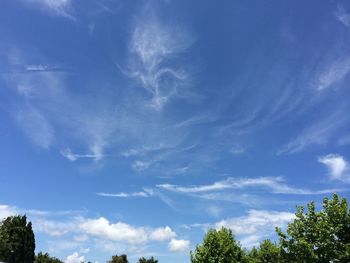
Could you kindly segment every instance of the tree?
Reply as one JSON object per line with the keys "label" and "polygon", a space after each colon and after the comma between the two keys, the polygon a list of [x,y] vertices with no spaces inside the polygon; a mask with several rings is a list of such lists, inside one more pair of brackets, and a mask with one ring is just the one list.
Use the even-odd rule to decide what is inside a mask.
{"label": "tree", "polygon": [[265,240],[260,243],[259,249],[254,247],[247,256],[247,262],[252,263],[277,263],[281,262],[280,253],[280,248],[274,243],[269,240]]}
{"label": "tree", "polygon": [[323,209],[316,213],[314,201],[307,205],[307,212],[305,212],[305,208],[301,206],[297,207],[296,217],[294,221],[288,225],[286,233],[284,233],[278,228],[276,229],[280,239],[281,251],[284,261],[289,262],[300,262],[315,263],[336,262],[343,263],[350,262],[350,215],[348,203],[345,198],[340,200],[337,194],[334,194],[333,199],[325,198],[323,202]]}
{"label": "tree", "polygon": [[157,260],[152,257],[148,259],[147,259],[143,257],[139,259],[138,263],[158,263],[158,260]]}
{"label": "tree", "polygon": [[35,239],[33,231],[31,222],[27,223],[27,219],[25,215],[23,216],[13,216],[5,218],[0,224],[0,260],[9,263],[17,263],[22,262],[29,263],[33,263],[35,258]]}
{"label": "tree", "polygon": [[114,256],[112,256],[112,260],[108,261],[108,263],[128,263],[127,256],[125,255],[119,255],[121,256],[116,255]]}
{"label": "tree", "polygon": [[47,253],[43,254],[42,252],[39,252],[37,256],[35,256],[35,260],[34,263],[62,263],[64,262],[54,257],[52,257]]}
{"label": "tree", "polygon": [[212,229],[208,231],[203,240],[203,245],[197,245],[194,253],[191,252],[191,262],[194,263],[204,263],[202,262],[211,263],[227,263],[244,262],[244,254],[239,243],[235,239],[233,235],[231,230],[223,227],[219,230]]}

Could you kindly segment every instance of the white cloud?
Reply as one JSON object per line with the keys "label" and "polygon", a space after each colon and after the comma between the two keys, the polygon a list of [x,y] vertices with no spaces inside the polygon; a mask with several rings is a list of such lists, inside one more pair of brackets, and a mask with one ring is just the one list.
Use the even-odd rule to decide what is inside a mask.
{"label": "white cloud", "polygon": [[163,62],[173,59],[188,48],[192,42],[192,40],[183,28],[175,27],[168,25],[163,21],[159,21],[152,11],[147,10],[147,15],[142,16],[137,22],[132,34],[130,45],[130,51],[129,72],[126,72],[127,75],[137,80],[140,85],[152,96],[151,106],[158,110],[162,109],[169,99],[177,95],[180,89],[184,86],[184,82],[188,79],[188,75],[185,71],[172,66],[165,66]]}
{"label": "white cloud", "polygon": [[235,146],[231,148],[229,152],[233,154],[234,155],[241,155],[245,153],[246,151],[246,149],[244,147],[240,146]]}
{"label": "white cloud", "polygon": [[34,230],[39,232],[44,233],[50,236],[56,237],[60,237],[70,232],[75,230],[76,224],[78,222],[72,221],[64,222],[60,222],[56,220],[50,220],[44,217],[34,217],[32,218],[33,222],[33,226]]}
{"label": "white cloud", "polygon": [[72,7],[71,4],[72,0],[20,0],[24,3],[35,7],[42,10],[47,11],[54,15],[61,16],[74,20],[74,18],[71,14]]}
{"label": "white cloud", "polygon": [[341,80],[346,76],[347,76],[350,71],[350,58],[348,57],[344,57],[346,58],[342,58],[339,60],[334,62],[328,69],[321,73],[318,80],[318,90],[322,90],[326,89],[330,87],[334,84]]}
{"label": "white cloud", "polygon": [[17,208],[6,205],[0,205],[0,221],[2,221],[2,219],[7,218],[5,217],[13,216],[19,213],[19,210],[18,212]]}
{"label": "white cloud", "polygon": [[44,72],[57,71],[61,70],[60,67],[56,66],[49,65],[45,64],[27,64],[29,65],[25,65],[25,70],[28,72]]}
{"label": "white cloud", "polygon": [[86,234],[113,241],[125,241],[129,243],[142,243],[146,242],[148,238],[145,229],[141,227],[134,227],[125,223],[119,222],[115,223],[111,223],[106,219],[102,217],[98,219],[87,219],[83,221],[80,225],[80,227]]}
{"label": "white cloud", "polygon": [[218,217],[220,215],[221,211],[221,209],[217,206],[208,206],[205,210],[207,214],[214,217]]}
{"label": "white cloud", "polygon": [[343,156],[336,154],[327,154],[329,155],[318,157],[318,161],[323,164],[328,168],[330,176],[334,179],[341,180],[347,179],[345,174],[349,169],[349,165],[348,163]]}
{"label": "white cloud", "polygon": [[280,227],[284,227],[296,217],[293,213],[285,212],[274,211],[260,210],[249,210],[247,215],[239,217],[231,218],[219,221],[214,225],[218,229],[224,227],[230,228],[234,234],[242,238],[242,245],[249,247],[253,246],[259,241],[267,237],[273,233],[276,226]]}
{"label": "white cloud", "polygon": [[16,120],[18,124],[33,143],[45,149],[49,148],[54,138],[54,130],[52,126],[47,119],[41,112],[36,109],[29,106],[22,110],[17,113]]}
{"label": "white cloud", "polygon": [[278,154],[292,154],[303,151],[303,150],[312,145],[325,145],[334,135],[338,130],[348,123],[349,123],[349,119],[345,113],[344,115],[344,108],[340,108],[328,117],[307,127],[294,139],[293,139],[278,151]]}
{"label": "white cloud", "polygon": [[[108,104],[105,100],[101,103],[96,102],[96,94],[86,94],[83,96],[77,96],[70,92],[67,86],[67,80],[68,76],[65,71],[50,71],[51,66],[47,65],[35,64],[27,63],[25,57],[16,54],[18,58],[8,62],[16,69],[19,65],[12,63],[21,63],[20,67],[24,65],[26,72],[19,74],[15,69],[13,73],[5,74],[4,78],[9,87],[17,92],[19,105],[16,105],[19,109],[14,117],[19,125],[32,142],[46,149],[54,145],[64,149],[60,153],[69,160],[74,161],[80,158],[87,158],[98,161],[105,157],[104,149],[111,144],[112,136],[120,123],[120,116],[117,116],[115,105]],[[79,154],[72,152],[70,148],[66,147],[67,142],[72,145],[72,142],[80,148],[84,147],[88,149],[88,154]],[[91,104],[95,107],[87,107],[86,104]],[[59,132],[58,136],[55,132]]]}
{"label": "white cloud", "polygon": [[230,189],[259,188],[263,188],[267,189],[271,192],[277,194],[298,194],[302,195],[321,194],[333,192],[336,190],[334,189],[330,189],[314,191],[309,190],[305,189],[301,189],[288,186],[281,177],[260,177],[256,178],[227,178],[226,180],[215,182],[209,185],[185,186],[181,186],[169,184],[161,184],[156,186],[162,189],[179,193],[188,194],[193,194],[210,192],[217,191],[222,191]]}
{"label": "white cloud", "polygon": [[266,228],[274,229],[276,226],[280,226],[284,225],[292,220],[296,216],[292,213],[286,212],[271,211],[261,210],[249,210],[248,215],[240,217],[227,219],[216,223],[216,228],[227,227],[231,229],[237,235],[251,234],[255,234],[262,230],[266,230]]}
{"label": "white cloud", "polygon": [[350,28],[350,14],[346,12],[345,8],[343,6],[339,5],[338,8],[335,13],[336,18],[345,26],[349,28]]}
{"label": "white cloud", "polygon": [[189,240],[179,239],[171,239],[171,240],[168,245],[168,249],[173,252],[185,252],[189,250],[190,242]]}
{"label": "white cloud", "polygon": [[148,192],[137,192],[127,193],[123,192],[117,193],[107,193],[99,192],[101,193],[96,193],[98,196],[107,197],[127,198],[132,197],[149,197],[152,195]]}
{"label": "white cloud", "polygon": [[156,229],[151,232],[149,237],[151,240],[162,241],[170,239],[176,237],[176,233],[168,226],[164,227],[161,227]]}
{"label": "white cloud", "polygon": [[75,161],[82,158],[93,159],[96,161],[98,161],[102,159],[104,155],[103,156],[102,151],[101,149],[92,154],[76,154],[71,151],[70,148],[65,148],[67,149],[61,150],[60,154],[66,158],[71,161]]}
{"label": "white cloud", "polygon": [[69,255],[65,261],[65,263],[80,263],[85,261],[85,260],[84,256],[78,256],[80,255],[76,252],[75,252],[71,255]]}
{"label": "white cloud", "polygon": [[152,165],[152,161],[143,161],[137,160],[132,164],[132,168],[137,171],[139,172],[143,171],[147,169]]}

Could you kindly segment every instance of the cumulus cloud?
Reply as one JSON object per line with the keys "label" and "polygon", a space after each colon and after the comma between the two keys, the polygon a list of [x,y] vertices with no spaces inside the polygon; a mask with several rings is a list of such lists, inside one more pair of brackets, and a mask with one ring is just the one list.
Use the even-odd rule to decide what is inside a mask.
{"label": "cumulus cloud", "polygon": [[146,242],[148,238],[145,229],[142,227],[134,227],[125,223],[119,222],[115,223],[111,223],[106,219],[102,217],[96,219],[88,219],[83,222],[80,227],[84,232],[90,235],[114,241],[125,241],[131,243],[142,243]]}
{"label": "cumulus cloud", "polygon": [[167,226],[163,228],[158,228],[154,230],[150,233],[150,238],[151,240],[162,241],[170,239],[176,237],[176,233],[168,226]]}
{"label": "cumulus cloud", "polygon": [[[162,242],[170,240],[178,236],[170,226],[152,228],[154,227],[143,226],[139,227],[122,222],[117,222],[113,223],[103,217],[97,218],[91,218],[85,217],[83,211],[78,214],[76,212],[60,211],[56,212],[20,209],[12,206],[0,205],[0,221],[4,218],[19,214],[27,214],[28,218],[33,224],[33,229],[36,234],[39,233],[50,236],[52,241],[48,241],[49,251],[72,251],[73,249],[82,253],[88,253],[91,245],[109,252],[114,251],[118,248],[118,250],[127,252],[134,251],[140,251],[151,242]],[[67,262],[73,262],[81,257],[75,253],[67,258]]]}
{"label": "cumulus cloud", "polygon": [[75,252],[71,255],[67,256],[66,261],[65,259],[65,263],[80,263],[85,261],[85,260],[84,256],[78,256],[80,255],[76,252]]}
{"label": "cumulus cloud", "polygon": [[256,245],[260,241],[265,238],[267,238],[273,233],[276,226],[280,227],[284,227],[296,217],[293,213],[285,212],[274,211],[260,210],[249,210],[247,215],[239,217],[230,218],[217,222],[215,225],[216,228],[226,227],[231,229],[235,235],[242,237],[242,245],[247,247],[251,247]]}
{"label": "cumulus cloud", "polygon": [[9,216],[12,216],[18,214],[19,212],[17,208],[6,205],[0,205],[0,221],[5,218]]}
{"label": "cumulus cloud", "polygon": [[132,164],[132,168],[137,171],[139,172],[143,171],[147,169],[151,166],[153,162],[151,161],[145,161],[137,160]]}
{"label": "cumulus cloud", "polygon": [[171,240],[168,245],[168,249],[173,252],[185,252],[189,250],[190,242],[189,240],[179,239],[171,239]]}
{"label": "cumulus cloud", "polygon": [[349,170],[349,164],[345,159],[343,156],[336,154],[327,154],[329,155],[322,156],[318,158],[318,161],[323,164],[328,168],[329,172],[330,175],[332,179],[341,180],[345,180],[350,178],[345,178],[349,175],[347,173]]}

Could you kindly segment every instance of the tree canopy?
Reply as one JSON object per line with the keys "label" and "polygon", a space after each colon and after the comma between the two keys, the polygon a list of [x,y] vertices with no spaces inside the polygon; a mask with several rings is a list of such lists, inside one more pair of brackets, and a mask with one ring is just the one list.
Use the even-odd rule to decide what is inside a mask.
{"label": "tree canopy", "polygon": [[235,239],[233,235],[231,230],[226,228],[221,228],[220,230],[210,229],[205,236],[203,240],[203,244],[197,246],[194,253],[191,252],[191,263],[202,263],[204,262],[209,263],[224,263],[243,262],[244,258],[243,250],[242,250],[240,245]]}
{"label": "tree canopy", "polygon": [[128,263],[128,261],[127,256],[123,254],[124,255],[117,256],[119,255],[112,256],[112,258],[109,262],[108,260],[108,263]]}
{"label": "tree canopy", "polygon": [[143,257],[139,259],[138,263],[158,263],[158,260],[157,260],[152,257],[148,259],[147,259]]}
{"label": "tree canopy", "polygon": [[276,244],[269,240],[265,240],[261,242],[259,247],[257,248],[252,248],[250,252],[247,254],[246,258],[246,262],[251,263],[276,263],[281,262],[280,252],[280,248]]}
{"label": "tree canopy", "polygon": [[54,257],[52,257],[47,253],[43,254],[42,252],[39,252],[37,256],[35,256],[35,260],[34,263],[62,263],[64,262]]}
{"label": "tree canopy", "polygon": [[334,194],[333,199],[324,198],[323,205],[323,209],[317,212],[315,208],[315,203],[312,202],[307,205],[307,212],[303,206],[297,207],[296,217],[294,221],[289,224],[287,231],[284,234],[281,229],[277,228],[277,232],[280,237],[281,254],[285,261],[294,262],[306,262],[310,263],[317,262],[339,262],[341,263],[350,262],[350,216],[348,203],[345,198],[340,199],[338,195]]}
{"label": "tree canopy", "polygon": [[22,262],[29,263],[33,263],[35,258],[35,239],[33,231],[31,222],[27,222],[26,215],[22,216],[12,216],[5,219],[0,223],[0,260],[9,263],[17,263]]}
{"label": "tree canopy", "polygon": [[[194,252],[190,253],[191,263],[287,263],[291,262],[304,263],[350,263],[350,212],[347,200],[334,193],[333,198],[324,197],[322,209],[317,210],[314,202],[309,203],[306,207],[298,205],[293,222],[289,223],[285,232],[279,228],[275,228],[280,239],[277,243],[267,240],[262,241],[259,246],[248,251],[242,248],[239,242],[235,238],[231,230],[227,228],[211,229],[204,236],[202,244],[197,245]],[[0,222],[0,261],[8,263],[62,263],[62,261],[45,253],[40,252],[35,257],[35,239],[31,222],[27,222],[26,216],[11,216]],[[107,263],[129,263],[126,255],[116,255]],[[157,259],[141,257],[137,263],[158,263]]]}

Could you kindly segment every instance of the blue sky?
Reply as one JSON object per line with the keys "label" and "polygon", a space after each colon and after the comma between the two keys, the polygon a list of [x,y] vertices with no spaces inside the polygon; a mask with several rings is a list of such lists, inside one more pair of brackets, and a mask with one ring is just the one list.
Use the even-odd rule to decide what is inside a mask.
{"label": "blue sky", "polygon": [[142,256],[153,256],[166,263],[189,262],[189,251],[199,243],[207,229],[223,226],[230,227],[243,246],[249,248],[268,238],[275,239],[274,226],[285,226],[293,217],[295,206],[314,200],[319,204],[324,196],[339,192],[342,196],[349,197],[350,179],[350,44],[350,5],[347,1],[212,1],[22,0],[4,1],[0,9],[0,115],[1,119],[0,132],[0,218],[25,212],[34,225],[38,252],[43,250],[70,263],[86,260],[104,262],[113,255],[127,253],[132,263]]}

